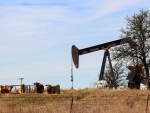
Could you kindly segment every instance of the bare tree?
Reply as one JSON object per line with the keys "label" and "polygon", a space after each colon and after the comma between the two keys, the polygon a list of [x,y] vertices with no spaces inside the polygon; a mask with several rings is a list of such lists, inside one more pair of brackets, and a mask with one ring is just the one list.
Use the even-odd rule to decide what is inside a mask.
{"label": "bare tree", "polygon": [[125,43],[121,45],[111,49],[112,57],[113,55],[113,60],[117,60],[118,61],[122,59],[129,61],[133,60],[133,64],[134,62],[133,58],[134,59],[136,59],[136,62],[140,62],[144,65],[146,74],[147,82],[147,86],[150,81],[149,78],[149,72],[150,56],[149,58],[150,52],[150,11],[148,10],[145,11],[141,10],[140,10],[139,14],[135,14],[131,17],[126,16],[128,17],[126,18],[127,22],[127,26],[126,29],[121,28],[121,30],[120,30],[122,34],[121,33],[120,38],[125,38]]}
{"label": "bare tree", "polygon": [[[123,62],[118,62],[114,64],[113,69],[114,74],[115,78],[115,83],[118,85],[125,85],[126,83],[126,81],[127,73],[125,73],[125,69],[126,69],[124,65],[123,67]],[[107,64],[106,69],[106,70],[104,74],[104,79],[108,81],[110,85],[113,85],[113,78],[111,74],[111,70],[109,66]]]}

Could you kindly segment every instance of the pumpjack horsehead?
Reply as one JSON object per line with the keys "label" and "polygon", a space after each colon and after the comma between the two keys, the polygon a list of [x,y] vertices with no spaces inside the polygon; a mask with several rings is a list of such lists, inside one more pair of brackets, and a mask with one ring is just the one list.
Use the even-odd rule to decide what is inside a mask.
{"label": "pumpjack horsehead", "polygon": [[[110,58],[109,50],[112,46],[113,47],[123,44],[127,43],[128,42],[124,41],[129,39],[131,42],[130,38],[124,38],[125,39],[121,39],[105,43],[101,44],[86,48],[82,49],[79,50],[74,44],[72,47],[72,57],[74,64],[76,68],[79,68],[79,56],[82,55],[93,52],[100,50],[104,50],[104,54],[101,68],[99,79],[99,81],[104,80],[104,74],[106,62],[106,58],[108,57],[109,64],[111,71],[111,73],[113,80],[110,81],[112,81],[112,85],[114,85],[110,87],[114,87],[116,88],[118,86],[116,82],[115,83],[115,78],[112,65]],[[131,81],[132,82],[134,81],[130,80],[129,80],[129,85]],[[135,82],[137,82],[136,79]],[[142,80],[139,81],[142,82]],[[135,78],[138,79],[140,78]]]}

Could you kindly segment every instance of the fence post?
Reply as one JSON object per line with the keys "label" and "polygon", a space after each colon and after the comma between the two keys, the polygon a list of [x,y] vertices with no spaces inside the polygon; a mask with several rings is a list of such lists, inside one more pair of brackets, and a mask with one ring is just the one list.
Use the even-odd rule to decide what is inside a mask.
{"label": "fence post", "polygon": [[146,113],[149,113],[147,112],[148,108],[148,104],[149,98],[149,93],[147,97],[146,108]]}
{"label": "fence post", "polygon": [[73,103],[73,95],[70,97],[72,97],[71,100],[71,104],[70,113],[72,113]]}
{"label": "fence post", "polygon": [[31,93],[31,87],[29,85],[29,93]]}
{"label": "fence post", "polygon": [[17,90],[15,85],[15,92],[17,95]]}

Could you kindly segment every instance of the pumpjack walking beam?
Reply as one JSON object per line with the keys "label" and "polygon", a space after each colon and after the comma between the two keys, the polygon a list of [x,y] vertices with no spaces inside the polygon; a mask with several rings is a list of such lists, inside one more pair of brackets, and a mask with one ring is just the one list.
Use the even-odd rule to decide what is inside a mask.
{"label": "pumpjack walking beam", "polygon": [[74,44],[72,47],[72,57],[75,67],[78,68],[79,66],[79,55],[82,55],[96,51],[106,49],[104,48],[109,48],[119,45],[123,44],[125,39],[127,38],[123,39],[121,39],[109,42],[105,43],[90,47],[82,49],[79,50]]}

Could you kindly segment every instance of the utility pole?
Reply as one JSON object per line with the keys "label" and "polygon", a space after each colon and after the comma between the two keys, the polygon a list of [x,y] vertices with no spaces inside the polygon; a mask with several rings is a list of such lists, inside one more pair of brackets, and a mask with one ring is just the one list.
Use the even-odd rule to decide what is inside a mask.
{"label": "utility pole", "polygon": [[19,78],[20,81],[21,79],[21,83],[22,85],[22,80],[25,78]]}

